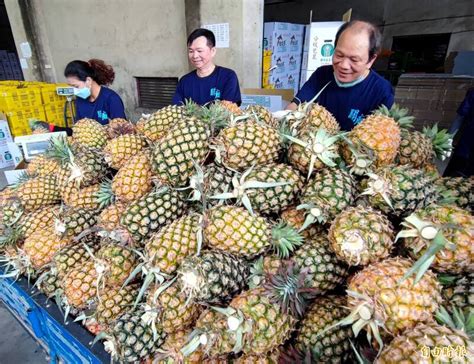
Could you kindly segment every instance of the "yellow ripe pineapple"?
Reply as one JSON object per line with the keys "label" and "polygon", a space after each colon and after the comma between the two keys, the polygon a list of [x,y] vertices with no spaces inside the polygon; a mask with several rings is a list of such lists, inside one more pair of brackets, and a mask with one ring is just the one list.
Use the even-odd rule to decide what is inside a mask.
{"label": "yellow ripe pineapple", "polygon": [[373,159],[376,167],[386,166],[393,163],[398,153],[401,139],[401,132],[399,124],[391,117],[375,113],[368,116],[349,133],[347,143],[343,149],[344,158],[349,165],[354,166],[358,166],[359,154],[363,153],[374,154],[369,158]]}
{"label": "yellow ripe pineapple", "polygon": [[149,151],[142,151],[127,161],[126,161],[114,177],[111,185],[113,194],[115,195],[118,200],[131,202],[143,196],[151,190],[153,186],[152,177],[153,177]]}
{"label": "yellow ripe pineapple", "polygon": [[136,284],[123,287],[109,287],[101,292],[98,299],[98,304],[94,315],[95,319],[102,327],[106,327],[110,325],[120,316],[132,307],[138,293],[139,288]]}
{"label": "yellow ripe pineapple", "polygon": [[52,206],[46,206],[35,211],[31,213],[22,215],[18,223],[21,230],[22,237],[26,238],[39,229],[52,228],[54,223],[54,218],[59,215],[59,205],[54,205]]}
{"label": "yellow ripe pineapple", "polygon": [[97,294],[97,278],[98,274],[93,260],[88,260],[82,264],[73,267],[62,280],[62,285],[64,289],[64,294],[68,305],[78,309],[86,308],[89,303],[94,300]]}
{"label": "yellow ripe pineapple", "polygon": [[339,124],[332,114],[328,110],[322,106],[318,104],[312,104],[306,111],[306,116],[303,120],[300,127],[302,129],[312,128],[315,129],[320,128],[324,128],[330,134],[337,134],[340,130]]}
{"label": "yellow ripe pineapple", "polygon": [[51,158],[48,158],[44,155],[39,155],[32,160],[32,161],[28,163],[26,170],[29,175],[32,176],[36,175],[37,176],[42,176],[55,175],[59,167],[59,163]]}
{"label": "yellow ripe pineapple", "polygon": [[185,346],[189,336],[191,335],[192,329],[186,329],[184,330],[176,331],[167,335],[166,339],[160,349],[160,352],[155,355],[153,359],[153,363],[161,364],[178,363],[196,364],[200,364],[204,362],[204,352],[201,350],[197,350],[190,355],[186,357],[184,355],[181,351],[181,348]]}
{"label": "yellow ripe pineapple", "polygon": [[93,119],[89,119],[85,118],[78,121],[72,126],[73,134],[72,139],[75,144],[86,147],[94,149],[102,149],[107,142],[107,133],[105,127]]}
{"label": "yellow ripe pineapple", "polygon": [[97,222],[97,226],[107,231],[112,231],[120,227],[120,218],[123,213],[127,207],[125,203],[119,202],[110,205],[100,212]]}
{"label": "yellow ripe pineapple", "polygon": [[282,146],[280,137],[278,131],[271,127],[263,124],[260,124],[252,120],[239,122],[235,125],[223,129],[217,137],[215,147],[217,160],[221,162],[228,167],[242,171],[247,169],[256,164],[263,164],[275,162],[277,160],[279,152]]}
{"label": "yellow ripe pineapple", "polygon": [[67,206],[79,208],[92,209],[102,209],[103,205],[98,197],[101,191],[101,184],[94,184],[94,185],[82,188],[78,188],[71,186],[63,193],[62,197],[63,201]]}
{"label": "yellow ripe pineapple", "polygon": [[245,109],[245,113],[248,114],[254,118],[258,121],[270,126],[274,127],[272,128],[278,129],[279,125],[279,124],[278,120],[273,117],[272,113],[268,109],[263,106],[256,104],[254,105],[250,105]]}
{"label": "yellow ripe pineapple", "polygon": [[429,322],[434,320],[434,314],[442,301],[440,284],[433,273],[428,271],[417,283],[411,278],[401,280],[413,263],[410,260],[397,257],[384,260],[364,268],[353,276],[348,283],[348,307],[352,313],[343,321],[345,325],[353,324],[357,329],[354,333],[357,337],[360,330],[364,329],[376,339],[379,346],[383,347],[382,340],[383,336],[400,334],[403,330],[411,328],[422,322]]}
{"label": "yellow ripe pineapple", "polygon": [[71,237],[66,237],[62,238],[56,234],[53,228],[45,228],[43,229],[38,229],[27,238],[24,243],[23,249],[31,264],[34,269],[40,269],[52,261],[55,254],[61,249],[71,243]]}
{"label": "yellow ripe pineapple", "polygon": [[148,139],[152,141],[156,141],[165,135],[174,124],[182,119],[185,115],[184,110],[182,106],[171,105],[163,108],[150,115],[141,118],[137,123],[136,127],[137,131],[143,135]]}
{"label": "yellow ripe pineapple", "polygon": [[236,103],[226,100],[221,100],[216,102],[218,103],[218,104],[226,109],[232,114],[235,116],[238,116],[243,114],[243,112]]}
{"label": "yellow ripe pineapple", "polygon": [[55,176],[45,176],[41,177],[32,178],[22,183],[16,188],[15,193],[16,197],[18,197],[24,210],[28,212],[38,209],[47,205],[55,204],[60,201],[60,193]]}
{"label": "yellow ripe pineapple", "polygon": [[129,134],[121,135],[109,141],[106,145],[103,150],[105,159],[110,166],[111,167],[118,170],[129,160],[137,154],[147,146],[145,138],[139,135]]}
{"label": "yellow ripe pineapple", "polygon": [[158,324],[167,335],[177,331],[184,330],[192,326],[200,314],[202,306],[192,302],[187,302],[187,296],[175,282],[162,292],[158,291],[159,287],[155,287],[150,290],[147,302],[146,310],[143,320],[149,324]]}

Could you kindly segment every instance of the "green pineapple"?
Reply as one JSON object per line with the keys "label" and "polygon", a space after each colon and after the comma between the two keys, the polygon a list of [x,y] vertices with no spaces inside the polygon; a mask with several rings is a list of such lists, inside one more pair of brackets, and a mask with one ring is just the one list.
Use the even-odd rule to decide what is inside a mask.
{"label": "green pineapple", "polygon": [[301,203],[297,208],[306,212],[306,218],[304,223],[301,228],[303,230],[312,224],[316,222],[324,224],[330,222],[337,215],[346,208],[354,204],[356,192],[356,186],[353,177],[347,172],[341,169],[330,168],[326,168],[317,172],[312,179],[310,179],[304,188],[300,199]]}
{"label": "green pineapple", "polygon": [[183,262],[177,272],[178,276],[178,281],[182,289],[192,302],[212,304],[226,302],[245,287],[249,274],[249,267],[246,261],[229,253],[215,250],[204,251],[198,256],[189,256]]}

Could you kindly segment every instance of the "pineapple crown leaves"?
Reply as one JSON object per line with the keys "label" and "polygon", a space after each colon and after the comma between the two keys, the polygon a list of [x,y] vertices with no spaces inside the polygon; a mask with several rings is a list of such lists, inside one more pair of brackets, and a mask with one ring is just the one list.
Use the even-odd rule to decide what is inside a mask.
{"label": "pineapple crown leaves", "polygon": [[393,187],[389,179],[385,176],[381,176],[374,173],[366,173],[369,178],[367,184],[367,188],[360,195],[370,195],[368,196],[380,195],[388,206],[393,209],[392,203],[389,196],[393,193]]}
{"label": "pineapple crown leaves", "polygon": [[267,295],[271,302],[280,306],[282,312],[293,316],[299,318],[303,316],[310,300],[314,298],[316,293],[315,289],[309,287],[307,280],[307,269],[301,269],[292,261],[287,261],[279,268],[276,274],[272,275],[268,274],[263,285]]}
{"label": "pineapple crown leaves", "polygon": [[304,243],[304,239],[302,235],[294,228],[286,222],[281,221],[272,228],[272,242],[273,248],[277,254],[281,258],[288,258],[293,251]]}
{"label": "pineapple crown leaves", "polygon": [[443,231],[448,228],[457,228],[457,226],[450,224],[436,225],[431,222],[421,220],[416,214],[412,214],[406,218],[402,225],[409,228],[401,231],[397,234],[396,241],[400,238],[420,238],[430,244],[424,253],[406,273],[401,279],[399,283],[402,282],[412,275],[416,273],[415,284],[419,282],[434,260],[437,253],[445,248],[452,250],[456,250],[456,245],[445,238]]}
{"label": "pineapple crown leaves", "polygon": [[250,288],[255,288],[261,285],[264,280],[265,275],[264,266],[264,259],[261,255],[257,260],[256,259],[250,267],[250,274],[248,280],[248,284]]}
{"label": "pineapple crown leaves", "polygon": [[340,138],[342,138],[351,153],[351,161],[349,165],[350,167],[349,172],[360,176],[371,172],[374,163],[376,158],[374,151],[364,143],[361,140],[356,143],[346,135],[344,135]]}
{"label": "pineapple crown leaves", "polygon": [[19,279],[21,274],[26,273],[28,282],[29,284],[31,277],[36,274],[31,267],[31,263],[29,257],[23,249],[17,248],[17,254],[14,256],[0,256],[0,264],[3,263],[3,274],[0,275],[0,278],[12,278],[14,283]]}
{"label": "pineapple crown leaves", "polygon": [[94,194],[94,196],[99,205],[99,208],[102,209],[116,202],[116,197],[113,192],[112,187],[112,180],[108,179],[104,179],[100,184],[100,186],[99,191]]}
{"label": "pineapple crown leaves", "polygon": [[453,148],[453,134],[450,134],[447,129],[438,130],[438,124],[435,124],[432,128],[426,127],[423,128],[423,134],[428,137],[431,141],[436,158],[437,158],[443,161],[451,155]]}
{"label": "pineapple crown leaves", "polygon": [[386,116],[394,119],[401,127],[406,128],[413,128],[414,117],[407,114],[409,112],[408,108],[403,108],[396,104],[395,104],[388,110],[387,106],[382,104],[373,114]]}
{"label": "pineapple crown leaves", "polygon": [[28,174],[26,171],[26,170],[19,173],[15,182],[12,186],[13,189],[18,189],[21,185],[30,180],[37,177],[35,174]]}
{"label": "pineapple crown leaves", "polygon": [[316,132],[312,131],[309,132],[309,137],[308,141],[304,141],[293,136],[287,134],[283,136],[292,142],[304,148],[310,152],[311,156],[307,179],[309,179],[312,174],[317,158],[326,165],[330,167],[335,167],[336,163],[333,161],[339,156],[337,150],[338,148],[336,142],[342,138],[343,133],[332,135],[327,132],[324,128],[319,128]]}
{"label": "pineapple crown leaves", "polygon": [[471,310],[465,313],[460,309],[454,306],[451,306],[452,316],[445,307],[441,306],[435,314],[435,318],[440,324],[445,325],[455,330],[460,330],[466,333],[470,339],[470,340],[474,340],[474,312]]}
{"label": "pineapple crown leaves", "polygon": [[45,152],[45,156],[52,159],[57,161],[63,166],[67,166],[74,162],[74,155],[67,141],[66,137],[62,135],[59,135],[50,139],[48,148]]}
{"label": "pineapple crown leaves", "polygon": [[264,182],[252,180],[248,181],[246,179],[256,166],[254,165],[243,173],[239,179],[237,173],[232,179],[233,191],[219,194],[209,197],[212,199],[224,200],[229,199],[236,199],[237,203],[241,203],[250,213],[251,215],[255,215],[248,194],[253,192],[256,189],[269,188],[273,188],[288,185],[292,183],[286,181],[276,182]]}
{"label": "pineapple crown leaves", "polygon": [[340,326],[344,326],[351,325],[355,337],[357,337],[362,329],[366,329],[368,343],[372,342],[372,334],[379,345],[379,355],[383,347],[383,342],[380,333],[380,328],[385,330],[386,313],[381,304],[367,295],[353,291],[347,289],[347,294],[360,302],[351,312],[348,316],[319,332],[316,336],[321,336],[325,333],[334,328]]}
{"label": "pineapple crown leaves", "polygon": [[194,329],[189,336],[187,344],[183,346],[180,350],[184,357],[191,356],[201,345],[204,349],[204,353],[208,353],[214,344],[218,339],[218,333],[211,332],[207,332],[201,329]]}
{"label": "pineapple crown leaves", "polygon": [[301,232],[311,225],[317,222],[322,224],[326,223],[329,217],[328,214],[329,204],[321,198],[316,198],[317,202],[312,202],[298,205],[296,208],[298,210],[305,210],[305,220],[303,224],[298,231]]}
{"label": "pineapple crown leaves", "polygon": [[246,333],[252,332],[252,321],[246,319],[242,311],[236,309],[229,306],[230,307],[225,308],[215,307],[210,307],[214,310],[222,314],[227,317],[227,324],[229,331],[234,332],[235,336],[235,344],[232,350],[234,353],[238,353],[242,351],[244,343],[244,337]]}
{"label": "pineapple crown leaves", "polygon": [[0,249],[4,248],[8,246],[13,246],[17,244],[23,237],[23,233],[21,227],[13,225],[12,223],[12,226],[7,226],[5,230],[1,236],[0,237]]}

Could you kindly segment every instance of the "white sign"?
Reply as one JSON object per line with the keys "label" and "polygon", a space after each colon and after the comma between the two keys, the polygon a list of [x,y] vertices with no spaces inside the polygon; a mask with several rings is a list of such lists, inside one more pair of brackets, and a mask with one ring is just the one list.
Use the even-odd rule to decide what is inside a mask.
{"label": "white sign", "polygon": [[30,45],[28,42],[24,42],[20,44],[20,47],[23,59],[24,58],[30,58],[32,57],[32,53]]}
{"label": "white sign", "polygon": [[22,69],[28,69],[28,64],[26,58],[20,58],[20,64]]}
{"label": "white sign", "polygon": [[216,40],[216,48],[229,48],[229,23],[222,23],[218,24],[212,24],[202,25],[202,28],[208,29],[214,33]]}

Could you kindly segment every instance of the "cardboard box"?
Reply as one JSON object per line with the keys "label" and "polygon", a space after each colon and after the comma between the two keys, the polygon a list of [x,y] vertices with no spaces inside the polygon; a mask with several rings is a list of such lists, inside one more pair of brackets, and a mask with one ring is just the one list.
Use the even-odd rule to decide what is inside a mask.
{"label": "cardboard box", "polygon": [[344,22],[317,22],[307,26],[306,32],[305,43],[303,51],[306,58],[303,62],[303,69],[316,69],[321,66],[331,64],[334,51],[334,44],[337,31]]}
{"label": "cardboard box", "polygon": [[0,145],[5,145],[9,143],[13,142],[13,140],[9,125],[4,114],[0,113]]}
{"label": "cardboard box", "polygon": [[272,112],[283,110],[292,99],[293,97],[293,90],[278,89],[243,89],[242,94],[242,103],[241,107],[244,108],[249,105],[258,104],[266,107]]}
{"label": "cardboard box", "polygon": [[274,22],[264,23],[264,35],[263,50],[271,50],[273,54],[279,53],[296,52],[301,52],[304,32],[304,25],[298,24]]}
{"label": "cardboard box", "polygon": [[21,151],[15,143],[11,142],[4,145],[0,145],[0,168],[15,168],[23,159]]}
{"label": "cardboard box", "polygon": [[287,74],[286,74],[283,82],[284,84],[284,88],[293,90],[295,94],[297,93],[299,89],[300,73],[298,72],[291,72]]}

